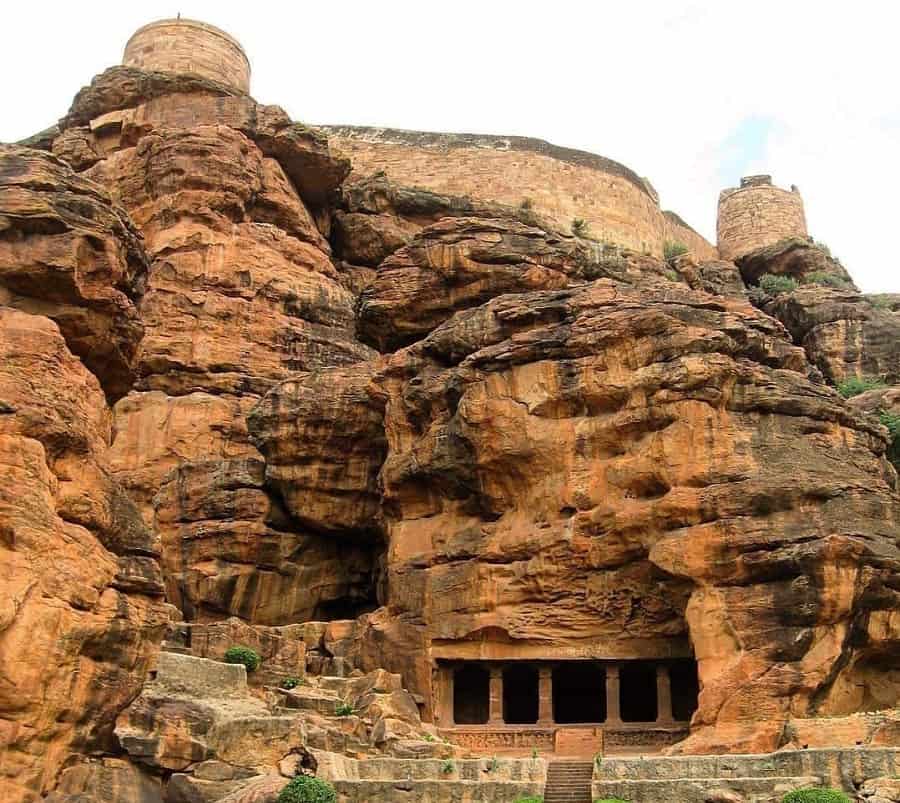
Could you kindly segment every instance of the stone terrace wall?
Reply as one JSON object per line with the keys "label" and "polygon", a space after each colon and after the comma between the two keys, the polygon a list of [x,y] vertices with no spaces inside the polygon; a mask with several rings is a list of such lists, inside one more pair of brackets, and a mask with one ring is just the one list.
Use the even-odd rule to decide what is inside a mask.
{"label": "stone terrace wall", "polygon": [[661,256],[665,240],[684,242],[699,259],[717,259],[717,249],[675,215],[661,211],[653,186],[623,165],[595,154],[555,146],[538,139],[460,134],[445,134],[347,126],[325,126],[333,144],[351,158],[355,176],[361,178],[382,169],[392,181],[448,194],[469,195],[475,199],[517,205],[529,198],[535,211],[553,220],[560,228],[568,231],[574,218],[586,219],[592,237]]}
{"label": "stone terrace wall", "polygon": [[759,248],[771,245],[790,237],[807,237],[807,230],[803,202],[796,188],[789,191],[773,186],[770,175],[743,177],[740,188],[724,189],[719,196],[717,227],[718,248],[722,259],[733,260]]}
{"label": "stone terrace wall", "polygon": [[245,92],[250,92],[250,66],[247,57],[239,43],[225,32],[201,22],[183,19],[167,19],[148,24],[135,32],[126,45],[123,60],[124,65],[146,70],[195,74],[233,86]]}

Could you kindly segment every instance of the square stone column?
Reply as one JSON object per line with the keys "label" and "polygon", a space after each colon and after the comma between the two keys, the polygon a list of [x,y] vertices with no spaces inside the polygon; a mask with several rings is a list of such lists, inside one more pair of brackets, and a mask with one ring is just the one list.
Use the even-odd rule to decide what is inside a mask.
{"label": "square stone column", "polygon": [[622,725],[620,709],[620,676],[619,678],[620,667],[620,663],[608,663],[605,668],[606,674],[606,725]]}
{"label": "square stone column", "polygon": [[489,724],[496,725],[503,724],[503,675],[501,666],[491,666],[490,671],[489,696]]}
{"label": "square stone column", "polygon": [[441,727],[451,727],[455,724],[454,719],[454,677],[455,671],[453,667],[440,666],[438,672],[438,704],[437,709],[439,713],[439,719],[437,724]]}
{"label": "square stone column", "polygon": [[664,664],[658,664],[656,668],[657,698],[657,723],[673,723],[671,683],[670,673],[668,665]]}
{"label": "square stone column", "polygon": [[539,672],[539,711],[537,724],[542,726],[553,725],[553,692],[552,667],[540,667]]}

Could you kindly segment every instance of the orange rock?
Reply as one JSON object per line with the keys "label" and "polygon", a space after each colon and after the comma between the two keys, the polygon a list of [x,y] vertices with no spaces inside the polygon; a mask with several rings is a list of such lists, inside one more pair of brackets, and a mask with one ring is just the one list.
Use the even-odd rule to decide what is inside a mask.
{"label": "orange rock", "polygon": [[106,472],[104,452],[109,440],[110,415],[98,381],[68,349],[57,325],[47,318],[0,307],[0,450],[0,540],[3,592],[0,619],[0,661],[4,668],[0,691],[0,730],[4,759],[0,776],[0,796],[5,801],[31,801],[52,786],[56,773],[75,751],[112,749],[112,719],[139,689],[170,617],[160,598],[161,580],[149,536],[134,508]]}
{"label": "orange rock", "polygon": [[136,351],[143,331],[135,306],[143,292],[148,264],[139,235],[124,210],[112,203],[103,188],[73,173],[64,163],[43,152],[15,146],[0,147],[0,303],[52,319],[58,324],[70,350],[83,359],[87,367],[99,378],[108,397],[113,401],[128,391],[133,381]]}

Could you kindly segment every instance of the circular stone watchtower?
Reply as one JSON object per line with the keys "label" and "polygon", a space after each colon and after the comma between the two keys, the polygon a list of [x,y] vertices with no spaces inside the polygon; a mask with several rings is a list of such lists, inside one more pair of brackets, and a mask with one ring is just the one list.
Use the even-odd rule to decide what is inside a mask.
{"label": "circular stone watchtower", "polygon": [[787,190],[774,186],[769,175],[742,177],[740,187],[723,190],[719,195],[717,225],[718,250],[722,259],[733,260],[761,247],[772,245],[787,238],[808,236],[803,202],[797,187]]}
{"label": "circular stone watchtower", "polygon": [[178,18],[161,20],[143,26],[132,35],[125,47],[123,65],[145,70],[193,74],[229,85],[248,93],[250,88],[250,66],[248,58],[238,41],[220,29],[199,21]]}

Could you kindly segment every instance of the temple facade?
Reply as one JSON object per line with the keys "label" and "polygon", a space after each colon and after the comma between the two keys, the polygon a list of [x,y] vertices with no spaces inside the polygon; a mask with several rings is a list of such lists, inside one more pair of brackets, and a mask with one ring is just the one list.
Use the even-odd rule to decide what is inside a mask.
{"label": "temple facade", "polygon": [[696,664],[691,658],[659,661],[639,660],[497,661],[439,661],[436,671],[436,723],[445,739],[469,748],[495,751],[531,749],[567,752],[574,747],[593,746],[597,751],[642,748],[650,751],[673,743],[687,734],[691,717],[697,706],[698,684]]}

